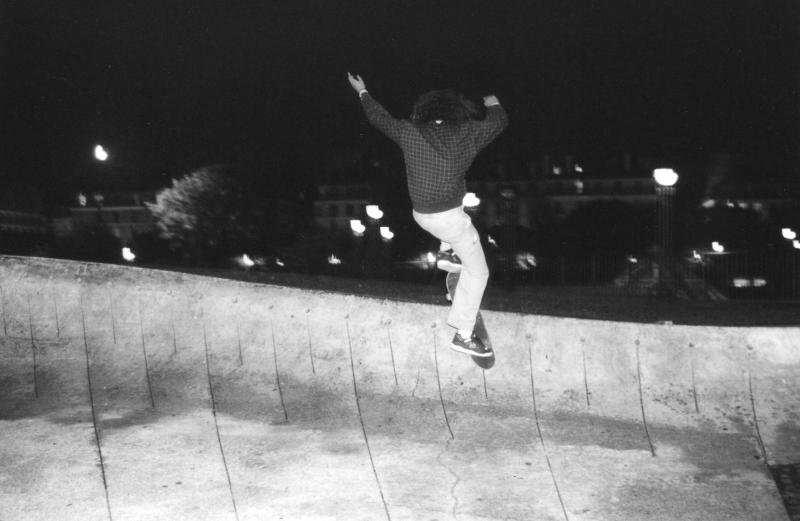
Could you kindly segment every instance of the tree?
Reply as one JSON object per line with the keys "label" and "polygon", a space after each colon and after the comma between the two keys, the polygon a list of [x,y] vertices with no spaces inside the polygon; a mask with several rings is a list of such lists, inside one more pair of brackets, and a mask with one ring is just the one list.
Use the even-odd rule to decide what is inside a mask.
{"label": "tree", "polygon": [[172,249],[182,251],[184,255],[197,261],[214,262],[242,252],[264,252],[289,243],[296,237],[303,224],[298,205],[288,201],[266,197],[252,182],[254,176],[247,176],[225,167],[206,167],[172,182],[172,186],[159,192],[156,197],[156,202],[147,204],[155,219],[160,237],[170,242]]}

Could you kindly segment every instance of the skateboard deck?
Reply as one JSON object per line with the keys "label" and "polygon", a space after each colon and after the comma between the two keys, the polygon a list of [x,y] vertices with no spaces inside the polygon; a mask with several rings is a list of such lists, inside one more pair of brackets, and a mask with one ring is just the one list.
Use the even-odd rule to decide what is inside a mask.
{"label": "skateboard deck", "polygon": [[[494,366],[495,362],[495,356],[487,330],[480,311],[477,314],[474,330],[476,335],[484,344],[488,349],[492,350],[492,355],[488,357],[471,356],[472,360],[483,369],[488,369]],[[459,272],[448,272],[446,278],[447,295],[451,301],[456,292],[460,274]]]}

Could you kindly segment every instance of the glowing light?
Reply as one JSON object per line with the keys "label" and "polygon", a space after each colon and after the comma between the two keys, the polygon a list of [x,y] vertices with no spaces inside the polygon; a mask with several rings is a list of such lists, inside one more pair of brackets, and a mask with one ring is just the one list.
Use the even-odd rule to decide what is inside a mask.
{"label": "glowing light", "polygon": [[626,259],[627,261],[632,264],[636,264],[638,263],[638,259],[635,257],[630,255],[626,257]]}
{"label": "glowing light", "polygon": [[390,240],[394,238],[394,234],[390,229],[389,227],[383,226],[384,227],[380,227],[380,233],[383,239],[388,240]]}
{"label": "glowing light", "polygon": [[677,183],[678,179],[678,175],[673,169],[669,168],[658,168],[653,171],[653,177],[658,184],[662,186],[668,187],[673,186]]}
{"label": "glowing light", "polygon": [[105,161],[107,160],[109,156],[107,152],[102,145],[96,145],[94,148],[94,156],[97,160],[101,161]]}
{"label": "glowing light", "polygon": [[741,288],[750,287],[751,285],[751,280],[746,278],[734,278],[732,281],[732,285],[737,288]]}
{"label": "glowing light", "polygon": [[781,233],[783,238],[787,239],[788,240],[794,240],[798,237],[796,233],[793,229],[789,228],[782,228]]}
{"label": "glowing light", "polygon": [[279,258],[276,258],[275,260],[275,264],[280,267],[284,267],[285,265],[283,261]]}
{"label": "glowing light", "polygon": [[716,204],[716,202],[712,199],[707,199],[700,205],[704,208],[714,208]]}
{"label": "glowing light", "polygon": [[720,243],[716,241],[715,241],[713,242],[712,243],[712,250],[717,253],[722,253],[725,251],[725,247]]}
{"label": "glowing light", "polygon": [[576,164],[575,163],[574,170],[577,173],[581,173],[583,172],[583,168],[578,164]]}
{"label": "glowing light", "polygon": [[702,260],[702,256],[695,250],[693,250],[692,255],[694,260],[696,261],[700,261]]}
{"label": "glowing light", "polygon": [[465,207],[472,208],[479,206],[480,200],[474,192],[469,192],[464,195],[462,202]]}
{"label": "glowing light", "polygon": [[527,252],[516,254],[515,259],[517,267],[522,270],[529,271],[537,266],[537,261],[534,255]]}
{"label": "glowing light", "polygon": [[247,254],[243,254],[241,257],[240,264],[245,267],[252,267],[256,264],[255,263]]}
{"label": "glowing light", "polygon": [[85,194],[81,193],[78,196],[78,200],[79,204],[81,207],[85,207],[87,203],[87,198]]}
{"label": "glowing light", "polygon": [[793,247],[796,249],[800,250],[800,240],[795,239],[794,241],[793,239]]}
{"label": "glowing light", "polygon": [[136,256],[129,247],[123,247],[122,250],[122,256],[124,260],[128,262],[132,262],[135,260]]}
{"label": "glowing light", "polygon": [[336,255],[332,254],[328,257],[328,264],[333,265],[338,265],[342,264],[342,261]]}
{"label": "glowing light", "polygon": [[767,283],[766,279],[762,278],[754,278],[753,281],[753,286],[756,287],[764,287],[768,284]]}
{"label": "glowing light", "polygon": [[360,220],[356,219],[352,219],[350,222],[350,227],[353,232],[356,236],[360,236],[365,232],[366,228],[364,224]]}
{"label": "glowing light", "polygon": [[433,263],[436,261],[436,255],[432,252],[428,252],[427,254],[427,258],[428,262],[432,264]]}
{"label": "glowing light", "polygon": [[380,209],[378,205],[366,205],[366,213],[371,219],[378,220],[382,218],[384,214]]}
{"label": "glowing light", "polygon": [[491,245],[495,247],[498,247],[498,245],[494,238],[493,237],[489,235],[488,237],[487,235],[487,242]]}

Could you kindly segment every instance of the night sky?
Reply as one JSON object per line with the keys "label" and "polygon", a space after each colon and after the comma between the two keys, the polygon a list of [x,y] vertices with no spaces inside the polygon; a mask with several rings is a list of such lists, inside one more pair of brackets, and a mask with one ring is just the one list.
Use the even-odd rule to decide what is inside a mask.
{"label": "night sky", "polygon": [[356,146],[370,131],[345,76],[348,70],[361,74],[372,94],[396,115],[407,116],[416,95],[432,88],[453,87],[477,99],[494,92],[510,113],[512,125],[504,138],[520,156],[630,152],[656,155],[743,152],[754,157],[797,159],[800,138],[800,3],[793,1],[576,0],[564,1],[359,1],[313,0],[229,2],[203,0],[150,2],[29,0],[0,6],[0,87],[5,133],[0,174],[7,179],[24,178],[49,191],[66,190],[102,173],[90,156],[94,143],[103,143],[118,168],[134,172],[144,185],[163,185],[194,168],[250,156],[263,163],[304,165],[311,169],[333,151]]}

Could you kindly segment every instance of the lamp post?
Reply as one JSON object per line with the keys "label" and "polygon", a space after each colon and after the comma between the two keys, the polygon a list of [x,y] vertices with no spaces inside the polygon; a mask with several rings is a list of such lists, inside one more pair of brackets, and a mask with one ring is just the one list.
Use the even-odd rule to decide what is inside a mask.
{"label": "lamp post", "polygon": [[384,242],[388,241],[387,236],[391,234],[388,227],[381,227],[381,220],[384,216],[384,212],[380,209],[379,205],[373,204],[365,205],[366,223],[363,225],[365,229],[363,233],[365,245],[365,250],[363,254],[364,270],[364,274],[371,275],[378,271],[384,262]]}
{"label": "lamp post", "polygon": [[658,290],[669,294],[673,291],[672,279],[673,271],[672,267],[673,229],[673,201],[675,194],[675,185],[680,177],[672,168],[656,168],[653,173],[653,177],[656,183],[657,209],[657,224],[656,229],[657,241],[661,249],[659,258],[658,283]]}
{"label": "lamp post", "polygon": [[[96,161],[103,163],[109,159],[109,155],[106,149],[101,144],[96,144],[93,150],[93,156]],[[98,191],[93,194],[93,198],[97,209],[97,216],[98,224],[102,223],[102,209],[104,198],[102,194]]]}

